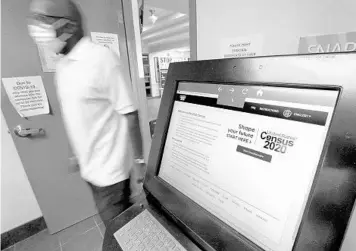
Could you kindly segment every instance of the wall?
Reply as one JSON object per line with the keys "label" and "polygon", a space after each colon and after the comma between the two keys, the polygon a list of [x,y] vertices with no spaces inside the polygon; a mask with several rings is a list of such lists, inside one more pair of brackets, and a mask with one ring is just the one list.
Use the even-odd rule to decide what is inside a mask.
{"label": "wall", "polygon": [[[356,9],[356,0],[350,0],[279,0],[268,1],[262,0],[253,0],[249,1],[241,0],[196,0],[197,42],[197,56],[198,60],[220,58],[219,49],[219,42],[221,38],[230,38],[255,34],[262,34],[264,38],[263,55],[293,54],[297,53],[299,38],[302,36],[322,34],[329,34],[356,31],[355,25]],[[353,251],[356,246],[356,211],[354,207],[353,215],[349,225],[341,251]]]}
{"label": "wall", "polygon": [[27,177],[11,136],[7,131],[7,126],[3,115],[1,112],[1,189],[1,233],[6,232],[16,227],[42,216],[42,214]]}
{"label": "wall", "polygon": [[246,36],[253,34],[262,34],[264,37],[263,55],[280,54],[291,54],[297,52],[299,37],[308,35],[338,33],[342,32],[355,31],[356,0],[291,0],[275,0],[271,1],[259,0],[243,1],[245,0],[223,0],[219,1],[209,0],[196,0],[197,14],[197,55],[198,59],[204,59],[219,58],[219,39],[226,37]]}

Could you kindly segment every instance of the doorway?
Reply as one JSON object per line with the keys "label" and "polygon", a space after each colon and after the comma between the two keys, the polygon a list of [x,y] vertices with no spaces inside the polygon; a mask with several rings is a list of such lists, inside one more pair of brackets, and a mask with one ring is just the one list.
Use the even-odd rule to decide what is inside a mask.
{"label": "doorway", "polygon": [[143,26],[141,36],[142,53],[144,72],[145,76],[144,83],[146,91],[146,95],[148,111],[148,119],[150,123],[151,135],[153,134],[155,122],[157,118],[161,99],[163,92],[169,66],[170,62],[186,61],[190,60],[189,15],[189,0],[182,0],[178,1],[172,0],[144,0],[143,9]]}

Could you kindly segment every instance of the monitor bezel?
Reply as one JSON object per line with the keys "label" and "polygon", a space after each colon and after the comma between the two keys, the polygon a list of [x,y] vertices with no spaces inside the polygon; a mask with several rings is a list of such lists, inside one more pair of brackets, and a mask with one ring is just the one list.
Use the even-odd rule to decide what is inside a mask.
{"label": "monitor bezel", "polygon": [[[356,63],[356,54],[341,53],[330,55],[309,55],[265,57],[241,59],[230,59],[184,62],[171,64],[169,69],[165,88],[161,102],[158,119],[149,157],[145,182],[145,188],[175,220],[190,237],[205,250],[231,250],[265,250],[220,220],[174,188],[158,176],[165,141],[168,129],[176,91],[179,81],[219,84],[257,85],[276,86],[298,88],[339,90],[339,98],[336,106],[311,190],[294,245],[292,250],[308,250],[316,245],[340,248],[356,196],[356,190],[354,185],[356,181],[356,171],[353,167],[351,156],[347,162],[341,154],[353,149],[351,145],[356,144],[356,126],[352,129],[352,124],[356,125],[355,118],[344,114],[352,114],[352,106],[356,107],[356,99],[352,100],[352,97],[356,97],[356,82],[356,72],[355,67],[348,70],[345,64],[352,62]],[[338,224],[334,230],[331,226],[329,231],[337,231],[333,238],[327,240],[328,243],[315,243],[315,240],[307,240],[308,234],[320,214],[336,214],[342,209],[343,215],[338,217]],[[337,206],[327,212],[323,206],[335,205],[335,201],[331,200],[324,201],[322,206],[318,201],[318,195],[323,192],[323,188],[329,182],[328,178],[330,171],[337,177],[344,177],[346,171],[348,180],[344,183],[349,185],[343,200],[337,201]],[[334,72],[325,71],[325,62],[336,67]],[[304,67],[308,62],[310,67]],[[336,184],[335,190],[340,189]],[[343,71],[336,69],[342,67]]]}

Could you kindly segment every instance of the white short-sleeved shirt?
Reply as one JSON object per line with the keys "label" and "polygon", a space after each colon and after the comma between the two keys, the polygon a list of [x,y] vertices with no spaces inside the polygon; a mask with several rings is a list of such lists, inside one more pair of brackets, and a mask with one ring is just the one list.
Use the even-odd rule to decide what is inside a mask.
{"label": "white short-sleeved shirt", "polygon": [[79,161],[81,174],[84,179],[97,186],[103,187],[112,185],[128,178],[133,159],[131,151],[131,144],[129,139],[128,122],[124,115],[136,111],[132,96],[131,87],[125,78],[118,58],[115,53],[103,46],[91,42],[89,38],[85,37],[75,46],[71,52],[58,63],[56,76],[57,92],[61,106],[64,122],[70,141]]}

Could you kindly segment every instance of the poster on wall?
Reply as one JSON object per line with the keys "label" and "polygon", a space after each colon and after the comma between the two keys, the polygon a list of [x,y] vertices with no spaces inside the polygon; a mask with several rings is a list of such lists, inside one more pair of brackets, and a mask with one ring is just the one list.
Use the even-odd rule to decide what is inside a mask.
{"label": "poster on wall", "polygon": [[159,57],[159,62],[158,60],[159,65],[159,69],[163,69],[168,70],[170,62],[171,63],[178,62],[189,61],[189,58],[185,57]]}
{"label": "poster on wall", "polygon": [[262,55],[263,43],[264,39],[262,35],[256,34],[257,35],[244,36],[232,38],[225,38],[221,39],[220,44],[220,58],[234,58],[253,57]]}
{"label": "poster on wall", "polygon": [[342,52],[349,52],[356,51],[356,32],[347,32],[349,33],[333,34],[301,37],[299,42],[298,53],[301,54],[327,53]]}
{"label": "poster on wall", "polygon": [[154,65],[156,82],[160,83],[159,84],[160,95],[164,94],[163,93],[164,88],[168,71],[168,70],[170,63],[178,62],[189,61],[189,57],[180,56],[182,57],[163,56],[165,57],[155,57],[154,60]]}
{"label": "poster on wall", "polygon": [[120,56],[120,53],[118,36],[117,34],[109,33],[91,32],[91,38],[94,43],[100,44],[108,48],[109,48]]}
{"label": "poster on wall", "polygon": [[20,77],[6,78],[2,78],[2,83],[11,103],[21,117],[29,117],[49,113],[49,107],[48,100],[41,76],[31,76],[27,77]]}
{"label": "poster on wall", "polygon": [[45,48],[44,46],[39,45],[37,46],[39,55],[41,62],[43,72],[55,72],[56,70],[56,65],[61,58],[63,56],[58,55],[51,51]]}

